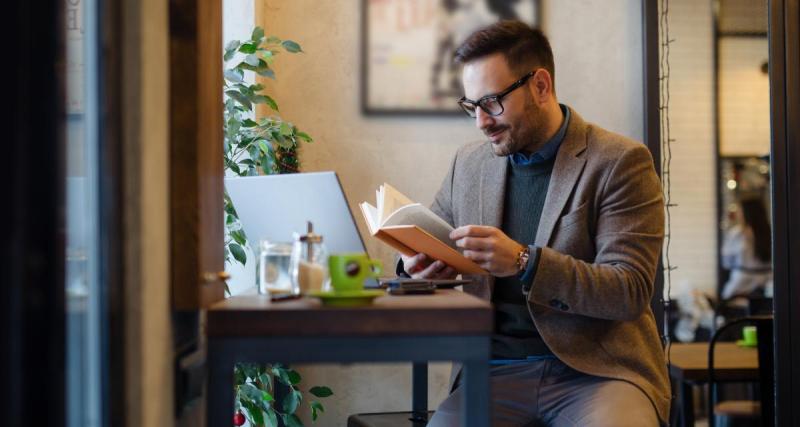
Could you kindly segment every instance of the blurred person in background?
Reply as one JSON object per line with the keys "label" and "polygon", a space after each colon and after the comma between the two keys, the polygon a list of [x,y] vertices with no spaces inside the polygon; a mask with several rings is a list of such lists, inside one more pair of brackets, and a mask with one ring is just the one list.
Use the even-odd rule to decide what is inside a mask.
{"label": "blurred person in background", "polygon": [[746,305],[746,296],[763,292],[764,296],[771,297],[773,279],[771,261],[771,229],[765,207],[762,201],[757,198],[745,198],[738,203],[739,208],[736,214],[736,223],[727,230],[724,237],[721,253],[722,266],[731,271],[730,276],[723,288],[720,298],[724,301],[738,299]]}

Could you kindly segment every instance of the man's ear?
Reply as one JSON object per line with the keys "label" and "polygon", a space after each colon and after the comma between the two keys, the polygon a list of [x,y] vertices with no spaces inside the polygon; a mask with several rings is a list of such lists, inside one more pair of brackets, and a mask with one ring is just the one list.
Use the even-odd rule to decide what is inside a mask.
{"label": "man's ear", "polygon": [[543,103],[549,100],[553,95],[552,77],[546,69],[540,67],[530,79],[528,83],[530,89],[533,93],[535,100],[540,103]]}

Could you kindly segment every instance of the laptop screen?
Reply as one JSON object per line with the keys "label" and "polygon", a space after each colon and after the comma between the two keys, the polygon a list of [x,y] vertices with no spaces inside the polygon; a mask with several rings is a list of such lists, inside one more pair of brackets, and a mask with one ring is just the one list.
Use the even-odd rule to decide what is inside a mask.
{"label": "laptop screen", "polygon": [[[259,242],[264,239],[277,242],[292,242],[294,233],[303,234],[307,231],[307,221],[312,221],[314,228],[314,232],[323,236],[323,241],[329,253],[366,252],[365,246],[360,235],[338,178],[335,172],[313,172],[308,173],[285,174],[250,177],[230,177],[225,179],[225,185],[254,253],[258,253]],[[377,282],[373,280],[366,287],[377,286]]]}

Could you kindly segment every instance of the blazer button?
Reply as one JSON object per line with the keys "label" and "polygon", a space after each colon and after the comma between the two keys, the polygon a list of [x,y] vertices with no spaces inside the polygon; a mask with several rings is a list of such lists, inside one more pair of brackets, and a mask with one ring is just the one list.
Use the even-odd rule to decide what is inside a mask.
{"label": "blazer button", "polygon": [[557,300],[558,299],[554,299],[549,302],[549,305],[553,308],[563,311],[567,311],[569,310],[569,306],[561,301]]}

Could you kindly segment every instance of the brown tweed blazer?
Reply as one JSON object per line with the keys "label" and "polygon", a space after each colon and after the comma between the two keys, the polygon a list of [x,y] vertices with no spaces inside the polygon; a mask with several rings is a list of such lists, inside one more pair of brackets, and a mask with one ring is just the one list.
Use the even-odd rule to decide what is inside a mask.
{"label": "brown tweed blazer", "polygon": [[[643,390],[653,403],[661,421],[667,420],[670,402],[670,391],[664,354],[650,304],[654,289],[654,281],[664,233],[664,210],[660,181],[655,172],[651,155],[644,145],[586,122],[572,109],[570,123],[556,158],[535,242],[520,242],[542,247],[536,275],[527,299],[533,320],[544,341],[560,360],[574,369],[592,375],[629,381]],[[455,227],[472,224],[501,227],[508,158],[494,156],[489,142],[469,144],[459,150],[431,209]],[[468,276],[475,282],[465,287],[464,291],[486,299],[491,299],[494,281],[492,276]]]}

